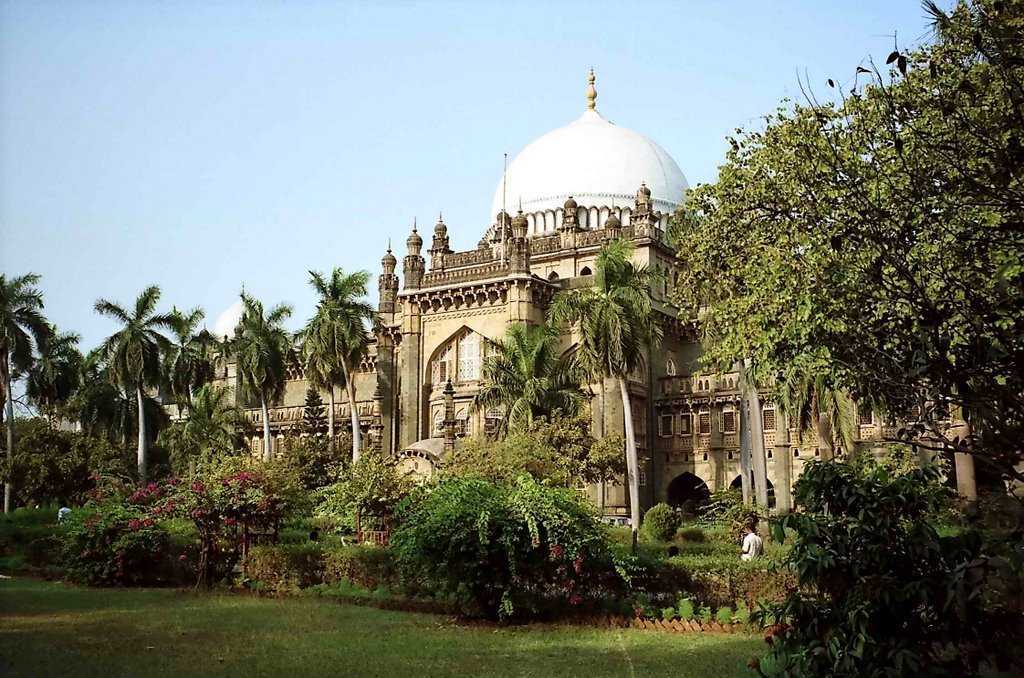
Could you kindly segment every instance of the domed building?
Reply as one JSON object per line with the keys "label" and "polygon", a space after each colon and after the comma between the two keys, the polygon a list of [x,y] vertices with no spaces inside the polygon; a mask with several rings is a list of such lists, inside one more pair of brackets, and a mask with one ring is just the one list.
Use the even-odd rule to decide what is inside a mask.
{"label": "domed building", "polygon": [[[642,369],[630,376],[628,389],[642,469],[639,477],[644,508],[662,500],[679,506],[740,483],[740,395],[738,374],[710,375],[699,372],[700,349],[692,323],[680,318],[667,297],[678,267],[676,253],[665,235],[671,213],[681,205],[688,183],[672,156],[648,137],[606,120],[597,112],[595,78],[591,70],[586,90],[586,108],[578,119],[537,139],[518,152],[497,184],[489,218],[476,248],[462,252],[451,249],[448,226],[440,215],[432,231],[421,235],[414,222],[401,260],[387,247],[378,279],[378,320],[371,352],[355,374],[356,406],[365,442],[392,456],[403,470],[419,479],[431,476],[466,436],[485,435],[499,426],[505,413],[473,409],[473,399],[481,386],[481,369],[491,344],[516,323],[542,323],[550,303],[558,291],[593,284],[596,258],[603,244],[622,237],[632,242],[634,260],[661,273],[651,295],[665,335]],[[768,403],[759,424],[767,452],[770,485],[779,487],[779,503],[788,506],[791,486],[804,461],[819,452],[790,446],[790,430],[776,430],[775,409]],[[283,400],[268,412],[276,446],[286,445],[289,432],[300,426],[307,383],[296,361]],[[610,383],[590,384],[593,433],[599,437],[623,432],[623,413],[618,389]],[[621,482],[589,487],[593,499],[607,515],[628,515],[627,493]],[[350,405],[343,388],[334,394],[334,421],[342,428],[350,421]],[[230,362],[219,376],[229,386],[238,377]],[[565,334],[562,350],[572,351],[577,337]],[[261,431],[261,411],[254,408],[248,414]],[[252,438],[254,450],[262,446],[260,437]]]}

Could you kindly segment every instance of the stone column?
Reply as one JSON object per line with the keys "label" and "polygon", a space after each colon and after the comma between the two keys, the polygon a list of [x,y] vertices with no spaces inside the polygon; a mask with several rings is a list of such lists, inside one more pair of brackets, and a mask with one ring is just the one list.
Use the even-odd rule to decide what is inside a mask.
{"label": "stone column", "polygon": [[394,382],[395,374],[395,348],[393,339],[387,331],[381,331],[377,336],[378,347],[376,369],[377,388],[375,395],[379,397],[378,401],[380,424],[380,450],[385,456],[394,454],[393,444],[395,388]]}
{"label": "stone column", "polygon": [[421,372],[422,349],[421,345],[422,333],[422,317],[418,304],[410,300],[405,306],[405,311],[402,322],[402,339],[399,352],[399,381],[400,395],[399,399],[400,413],[399,438],[397,448],[402,449],[421,439],[420,431],[422,417],[422,393]]}
{"label": "stone column", "polygon": [[453,384],[449,378],[443,391],[444,401],[444,418],[443,422],[444,432],[444,450],[446,460],[453,453],[455,448],[456,434],[455,428],[456,426]]}
{"label": "stone column", "polygon": [[776,406],[776,433],[774,453],[774,460],[776,473],[775,487],[776,509],[778,514],[787,514],[793,509],[792,488],[792,452],[790,448],[788,417],[781,407]]}
{"label": "stone column", "polygon": [[[727,488],[726,477],[724,443],[721,425],[721,408],[719,404],[713,402],[709,407],[711,430],[709,445],[709,459],[712,465],[714,480],[714,491],[719,491]],[[699,413],[697,425],[699,426]]]}

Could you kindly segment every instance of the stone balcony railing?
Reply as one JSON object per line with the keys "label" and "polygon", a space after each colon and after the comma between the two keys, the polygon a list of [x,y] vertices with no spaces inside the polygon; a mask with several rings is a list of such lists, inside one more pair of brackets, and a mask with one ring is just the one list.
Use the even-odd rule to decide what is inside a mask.
{"label": "stone balcony railing", "polygon": [[499,261],[494,261],[484,264],[452,270],[434,271],[427,273],[423,276],[422,287],[429,288],[501,277],[510,273],[510,266]]}
{"label": "stone balcony railing", "polygon": [[447,254],[443,255],[443,264],[445,269],[451,269],[477,265],[487,263],[495,260],[494,253],[490,248],[485,248]]}

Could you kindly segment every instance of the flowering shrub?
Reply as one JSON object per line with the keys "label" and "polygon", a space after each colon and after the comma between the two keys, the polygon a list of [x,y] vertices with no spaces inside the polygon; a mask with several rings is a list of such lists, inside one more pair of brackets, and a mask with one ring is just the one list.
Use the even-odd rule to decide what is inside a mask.
{"label": "flowering shrub", "polygon": [[390,546],[406,584],[458,600],[466,610],[501,619],[534,616],[553,607],[579,606],[597,599],[604,588],[621,584],[612,567],[604,532],[588,502],[573,490],[545,486],[525,474],[509,484],[496,484],[480,478],[453,477],[416,493],[401,506]]}
{"label": "flowering shrub", "polygon": [[249,532],[276,532],[280,522],[300,502],[300,486],[296,470],[287,464],[263,464],[244,457],[225,457],[204,465],[190,482],[170,481],[166,494],[151,506],[152,514],[169,517],[177,515],[190,519],[194,523],[198,537],[197,585],[209,583],[230,571],[240,555],[240,545]]}
{"label": "flowering shrub", "polygon": [[75,581],[95,585],[136,585],[160,583],[166,579],[166,560],[169,539],[166,531],[151,518],[145,506],[115,499],[98,502],[91,502],[81,509],[74,511],[67,520],[63,535],[62,558],[69,578]]}

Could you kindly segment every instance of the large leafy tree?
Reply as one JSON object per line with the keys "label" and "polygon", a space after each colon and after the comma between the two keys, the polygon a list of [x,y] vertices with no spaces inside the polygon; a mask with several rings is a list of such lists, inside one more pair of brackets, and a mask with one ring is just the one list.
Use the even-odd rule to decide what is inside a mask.
{"label": "large leafy tree", "polygon": [[370,274],[364,270],[346,274],[341,268],[334,268],[329,278],[318,272],[310,271],[310,283],[318,295],[317,310],[301,333],[303,357],[308,377],[316,387],[326,389],[329,394],[328,420],[330,440],[334,440],[334,387],[341,386],[345,387],[349,402],[352,432],[352,461],[358,460],[361,446],[361,435],[355,388],[355,372],[369,345],[367,326],[375,316],[373,307],[364,301]]}
{"label": "large leafy tree", "polygon": [[244,433],[249,425],[242,411],[234,405],[228,390],[207,384],[201,387],[194,393],[187,416],[162,431],[159,438],[159,443],[168,450],[172,467],[178,473],[185,471],[196,462],[201,462],[214,456],[237,453],[244,445]]}
{"label": "large leafy tree", "polygon": [[[674,229],[684,263],[678,297],[700,312],[708,362],[723,366],[749,356],[765,382],[781,384],[794,380],[790,371],[814,365],[823,388],[839,391],[911,425],[894,437],[942,451],[970,452],[1008,477],[1020,479],[1024,422],[1024,43],[1024,3],[1020,0],[959,2],[949,15],[930,5],[935,21],[935,40],[912,53],[895,50],[881,68],[857,68],[855,89],[824,103],[810,94],[803,104],[784,107],[767,117],[764,129],[735,136],[716,183],[693,189]],[[974,434],[946,428],[941,422],[960,410]]]}
{"label": "large leafy tree", "polygon": [[582,375],[575,362],[574,354],[559,355],[559,330],[549,325],[535,325],[517,324],[509,327],[504,338],[492,345],[490,355],[483,361],[482,370],[484,382],[474,401],[475,408],[499,408],[505,412],[504,425],[517,430],[530,426],[536,417],[549,417],[557,410],[568,415],[575,415],[587,398],[580,386]]}
{"label": "large leafy tree", "polygon": [[192,395],[195,390],[212,380],[215,338],[206,330],[198,328],[204,317],[204,312],[198,308],[184,312],[174,308],[171,313],[172,321],[172,342],[165,359],[165,371],[170,392],[176,401],[179,413],[192,408]]}
{"label": "large leafy tree", "polygon": [[151,388],[159,388],[162,376],[162,359],[170,347],[170,341],[159,331],[173,329],[174,319],[170,314],[155,313],[160,297],[160,289],[151,285],[139,295],[132,307],[126,308],[109,300],[101,299],[96,302],[95,309],[97,313],[115,320],[121,325],[120,329],[105,340],[101,347],[106,359],[110,378],[127,394],[134,393],[136,404],[136,419],[138,436],[137,453],[137,467],[140,481],[146,481],[148,470],[148,443],[145,390]]}
{"label": "large leafy tree", "polygon": [[60,415],[59,411],[62,406],[70,401],[81,383],[83,357],[77,346],[81,337],[76,333],[59,332],[56,327],[51,326],[50,331],[51,338],[39,352],[38,357],[26,375],[26,394],[31,402],[46,416],[51,427],[55,427]]}
{"label": "large leafy tree", "polygon": [[248,397],[259,401],[262,413],[264,446],[264,461],[271,461],[273,457],[268,405],[278,401],[283,394],[286,382],[286,372],[291,349],[291,339],[283,324],[292,313],[291,306],[284,304],[279,304],[266,311],[260,301],[242,293],[243,313],[232,343],[237,359],[243,394]]}
{"label": "large leafy tree", "polygon": [[32,367],[34,358],[33,353],[34,348],[45,351],[52,330],[42,314],[43,304],[42,292],[36,287],[41,277],[33,273],[9,279],[5,274],[0,274],[0,424],[6,414],[7,480],[4,487],[4,512],[10,512],[13,488],[10,479],[11,463],[15,445],[12,384],[14,372],[25,373]]}
{"label": "large leafy tree", "polygon": [[607,243],[599,252],[596,263],[595,284],[591,287],[563,291],[556,296],[551,308],[552,321],[559,323],[568,323],[580,335],[576,358],[581,369],[592,379],[611,378],[618,384],[622,401],[626,439],[627,475],[630,496],[632,529],[635,537],[640,524],[639,467],[628,382],[629,374],[643,366],[645,347],[661,337],[661,326],[657,323],[651,301],[651,287],[656,277],[650,269],[634,264],[631,259],[632,247],[625,239]]}

